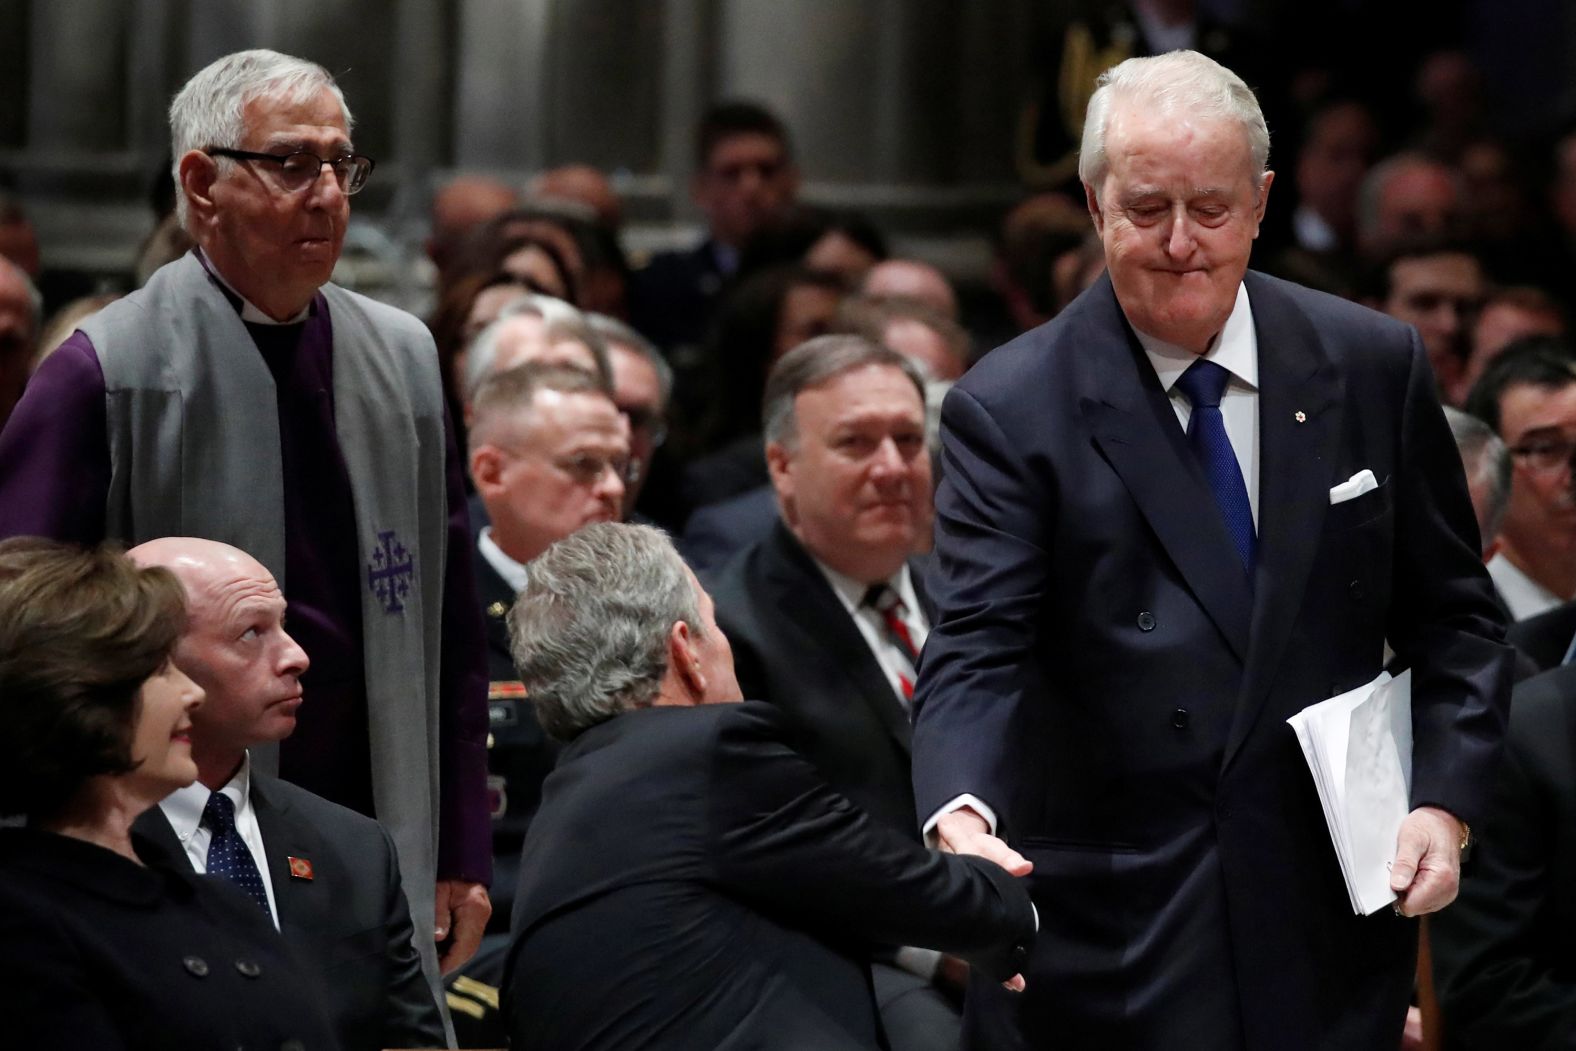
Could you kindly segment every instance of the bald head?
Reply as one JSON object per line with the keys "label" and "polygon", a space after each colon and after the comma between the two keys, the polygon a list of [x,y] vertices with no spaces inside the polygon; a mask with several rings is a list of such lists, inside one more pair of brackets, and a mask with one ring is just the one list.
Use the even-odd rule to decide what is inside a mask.
{"label": "bald head", "polygon": [[617,230],[622,223],[621,202],[611,182],[603,172],[589,165],[573,164],[544,171],[531,182],[528,188],[529,196],[540,200],[563,201],[585,206],[593,213],[597,222],[610,230]]}
{"label": "bald head", "polygon": [[872,299],[906,299],[925,304],[951,320],[957,320],[958,310],[956,296],[950,282],[937,268],[927,263],[910,259],[891,259],[877,264],[869,272],[860,291],[863,296]]}
{"label": "bald head", "polygon": [[284,630],[285,599],[272,575],[260,562],[235,547],[206,539],[174,537],[148,541],[127,553],[138,565],[166,567],[179,578],[188,593],[188,627],[174,651],[174,662],[206,691],[207,701],[193,716],[192,753],[199,769],[199,781],[214,790],[231,779],[249,747],[282,740],[293,732],[302,696],[300,678],[309,665],[306,653]]}

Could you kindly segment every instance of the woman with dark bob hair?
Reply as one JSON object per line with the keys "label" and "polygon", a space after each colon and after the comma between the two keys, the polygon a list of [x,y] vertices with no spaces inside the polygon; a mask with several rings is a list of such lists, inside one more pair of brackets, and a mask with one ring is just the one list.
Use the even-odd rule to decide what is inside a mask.
{"label": "woman with dark bob hair", "polygon": [[310,987],[267,918],[244,893],[223,881],[183,871],[130,831],[134,818],[198,774],[190,752],[191,716],[204,694],[170,659],[185,624],[184,594],[177,578],[162,568],[139,568],[113,548],[83,550],[33,537],[0,541],[0,817],[25,817],[27,827],[0,829],[0,1016],[8,1046],[103,1049],[257,1047],[336,1048]]}

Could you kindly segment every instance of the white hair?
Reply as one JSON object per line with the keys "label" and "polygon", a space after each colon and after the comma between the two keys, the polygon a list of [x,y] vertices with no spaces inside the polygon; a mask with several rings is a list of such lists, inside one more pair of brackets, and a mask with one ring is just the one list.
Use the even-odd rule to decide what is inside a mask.
{"label": "white hair", "polygon": [[605,340],[592,329],[584,314],[571,304],[553,297],[531,293],[523,293],[504,305],[498,317],[474,337],[466,353],[464,383],[463,387],[467,400],[473,399],[483,383],[494,373],[500,337],[510,319],[520,316],[538,316],[544,321],[549,342],[572,341],[582,343],[588,347],[596,363],[597,378],[605,389],[611,390],[611,367]]}
{"label": "white hair", "polygon": [[265,96],[290,104],[306,104],[325,89],[331,91],[341,107],[347,132],[354,122],[342,93],[328,70],[315,63],[262,48],[225,55],[193,75],[175,96],[169,110],[173,171],[177,190],[176,203],[178,222],[187,229],[187,204],[179,170],[180,160],[189,151],[213,148],[239,148],[245,136],[244,111],[249,102]]}
{"label": "white hair", "polygon": [[1080,179],[1098,192],[1110,166],[1105,150],[1105,138],[1115,101],[1143,102],[1163,111],[1182,110],[1196,117],[1229,120],[1239,123],[1248,137],[1254,175],[1261,181],[1269,156],[1269,132],[1254,92],[1233,72],[1199,52],[1181,50],[1157,56],[1128,59],[1102,73],[1088,105],[1084,123],[1078,169]]}

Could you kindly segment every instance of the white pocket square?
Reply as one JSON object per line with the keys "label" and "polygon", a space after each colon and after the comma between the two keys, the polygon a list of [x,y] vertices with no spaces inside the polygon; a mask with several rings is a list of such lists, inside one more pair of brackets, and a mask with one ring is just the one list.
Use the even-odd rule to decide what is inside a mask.
{"label": "white pocket square", "polygon": [[1344,482],[1329,490],[1329,503],[1333,505],[1348,501],[1378,488],[1377,481],[1371,469],[1363,469]]}

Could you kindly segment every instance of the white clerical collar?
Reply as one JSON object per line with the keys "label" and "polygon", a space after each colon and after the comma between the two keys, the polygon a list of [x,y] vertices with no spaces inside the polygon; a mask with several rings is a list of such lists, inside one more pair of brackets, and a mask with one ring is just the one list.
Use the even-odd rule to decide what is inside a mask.
{"label": "white clerical collar", "polygon": [[527,581],[527,567],[504,552],[492,538],[490,524],[481,530],[478,541],[478,551],[504,582],[517,594],[523,590]]}
{"label": "white clerical collar", "polygon": [[[159,803],[160,807],[183,847],[198,829],[211,792],[201,781],[194,781],[191,785],[178,789]],[[220,790],[230,797],[238,815],[249,806],[250,774],[250,757],[247,751],[236,773]]]}
{"label": "white clerical collar", "polygon": [[242,295],[220,272],[215,264],[203,255],[208,273],[221,283],[241,304],[241,321],[248,323],[275,326],[295,324],[303,321],[311,314],[312,300],[308,301],[307,305],[295,315],[282,321],[271,318]]}
{"label": "white clerical collar", "polygon": [[[1244,285],[1239,286],[1234,306],[1221,331],[1203,357],[1228,370],[1234,378],[1256,390],[1258,386],[1258,368],[1256,336],[1249,299]],[[1168,395],[1182,373],[1200,357],[1185,349],[1147,334],[1135,328],[1135,334]]]}

